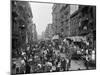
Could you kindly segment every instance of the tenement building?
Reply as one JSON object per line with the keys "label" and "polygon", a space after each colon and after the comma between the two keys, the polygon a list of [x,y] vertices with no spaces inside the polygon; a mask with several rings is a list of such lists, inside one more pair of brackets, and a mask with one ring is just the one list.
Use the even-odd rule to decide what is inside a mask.
{"label": "tenement building", "polygon": [[[77,11],[78,11],[78,5],[74,5],[64,4],[54,4],[53,9],[53,14],[52,12],[53,16],[53,20],[54,32],[58,33],[59,35],[63,37],[72,36],[76,35],[77,31],[74,30],[77,29],[77,22],[80,22],[76,19],[78,18],[75,16],[76,17],[75,19],[73,15],[73,17],[70,16],[75,14],[73,13]],[[74,19],[75,21],[75,25],[73,25],[74,23]],[[75,31],[75,35],[74,33]]]}
{"label": "tenement building", "polygon": [[32,14],[30,6],[28,2],[22,2],[16,1],[12,1],[12,49],[14,50],[21,47],[26,43],[26,39],[30,37],[28,36],[30,32],[29,29],[30,31],[29,27],[32,23],[31,22],[33,21],[31,21],[33,17]]}
{"label": "tenement building", "polygon": [[95,38],[96,34],[96,7],[94,6],[82,6],[82,4],[79,8],[80,18],[80,20],[79,33],[80,31],[79,36],[86,36],[87,40],[89,41],[91,45],[90,44],[91,48],[95,48],[96,42],[96,36]]}

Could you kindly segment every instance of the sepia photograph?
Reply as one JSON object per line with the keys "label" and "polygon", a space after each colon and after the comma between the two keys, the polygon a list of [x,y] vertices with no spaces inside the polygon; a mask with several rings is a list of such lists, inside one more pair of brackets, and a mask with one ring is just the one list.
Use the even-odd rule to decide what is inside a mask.
{"label": "sepia photograph", "polygon": [[22,74],[28,74],[43,73],[60,72],[75,71],[92,70],[96,70],[96,6],[94,5],[88,5],[74,4],[58,3],[31,1],[27,1],[11,0],[11,75]]}

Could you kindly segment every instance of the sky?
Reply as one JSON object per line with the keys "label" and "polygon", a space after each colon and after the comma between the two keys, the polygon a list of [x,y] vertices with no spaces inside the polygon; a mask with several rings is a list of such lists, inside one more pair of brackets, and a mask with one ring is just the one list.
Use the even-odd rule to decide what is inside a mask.
{"label": "sky", "polygon": [[43,3],[30,2],[31,10],[32,8],[33,19],[33,23],[37,24],[36,25],[36,28],[38,35],[41,35],[44,30],[45,32],[46,26],[50,23],[52,23],[52,8],[53,4]]}

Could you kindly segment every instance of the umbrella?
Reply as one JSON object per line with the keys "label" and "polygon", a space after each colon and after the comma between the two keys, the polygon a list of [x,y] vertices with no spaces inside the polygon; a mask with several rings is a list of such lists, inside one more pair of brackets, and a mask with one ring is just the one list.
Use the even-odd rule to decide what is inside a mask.
{"label": "umbrella", "polygon": [[47,67],[48,66],[52,66],[52,63],[50,62],[46,62]]}
{"label": "umbrella", "polygon": [[60,36],[56,35],[52,38],[52,40],[59,39],[59,37]]}

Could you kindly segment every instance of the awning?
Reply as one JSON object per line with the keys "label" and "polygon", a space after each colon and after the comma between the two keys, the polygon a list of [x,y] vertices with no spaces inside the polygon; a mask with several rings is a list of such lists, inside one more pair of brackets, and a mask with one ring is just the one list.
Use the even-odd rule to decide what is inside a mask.
{"label": "awning", "polygon": [[86,37],[76,36],[72,37],[67,37],[67,39],[70,39],[74,41],[86,41]]}
{"label": "awning", "polygon": [[74,42],[82,42],[86,44],[87,45],[89,45],[89,42],[87,42],[86,37],[80,36],[76,36],[72,37],[68,37],[65,39],[69,39],[73,41]]}

